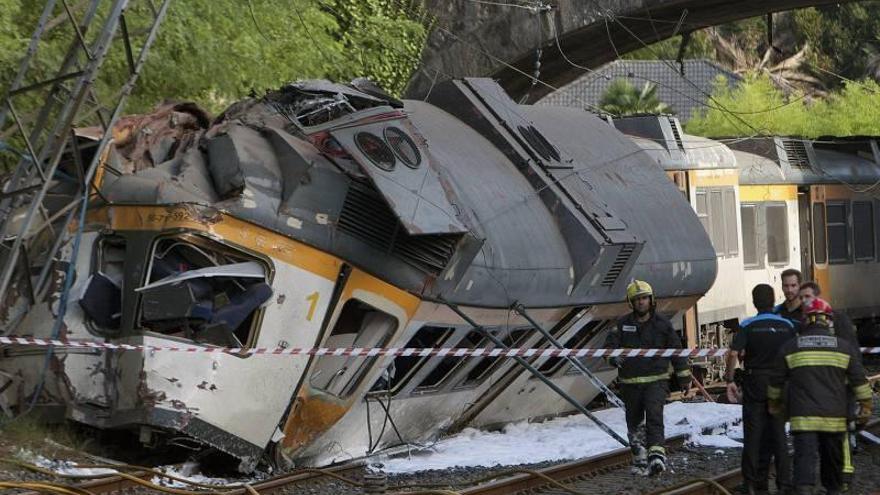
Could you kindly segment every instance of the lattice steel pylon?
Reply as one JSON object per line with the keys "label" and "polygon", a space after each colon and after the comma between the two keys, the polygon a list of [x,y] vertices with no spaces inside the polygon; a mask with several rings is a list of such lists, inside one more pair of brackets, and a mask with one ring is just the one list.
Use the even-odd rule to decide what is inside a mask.
{"label": "lattice steel pylon", "polygon": [[[25,149],[17,165],[0,188],[0,335],[11,333],[35,300],[46,288],[56,254],[70,237],[69,228],[77,216],[82,219],[98,164],[112,138],[112,129],[134,87],[171,0],[162,0],[158,8],[153,0],[85,0],[72,8],[66,0],[47,0],[20,66],[0,105],[0,137],[16,132]],[[48,31],[61,23],[69,26],[69,46],[61,61],[44,77],[33,77],[39,51],[47,44]],[[104,72],[108,54],[113,46],[124,47],[128,73],[116,86],[106,88],[113,97],[104,99],[109,105],[102,104],[95,83]],[[74,128],[95,118],[101,129],[87,153],[83,153],[74,135]],[[29,119],[18,112],[19,101],[39,102]],[[132,36],[128,28],[135,19],[141,26],[139,36]],[[15,123],[5,132],[9,117]],[[64,168],[59,168],[62,157],[66,158]]]}

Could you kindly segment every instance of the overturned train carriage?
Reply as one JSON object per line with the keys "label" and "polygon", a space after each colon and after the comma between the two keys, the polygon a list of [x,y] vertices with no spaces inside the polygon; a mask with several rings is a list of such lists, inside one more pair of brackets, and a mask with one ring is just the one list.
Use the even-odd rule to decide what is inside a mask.
{"label": "overturned train carriage", "polygon": [[[623,288],[634,277],[651,280],[661,311],[673,315],[689,307],[711,286],[717,269],[714,251],[696,216],[662,171],[628,138],[598,118],[578,110],[515,104],[491,79],[463,79],[437,85],[426,101],[397,101],[369,84],[295,83],[260,98],[236,103],[212,123],[191,105],[166,106],[152,115],[128,118],[115,129],[115,143],[100,169],[75,266],[75,279],[61,330],[64,338],[159,346],[190,345],[251,348],[308,347],[546,347],[547,343],[520,313],[525,313],[569,347],[597,347],[612,321],[626,312]],[[468,426],[486,426],[571,412],[573,407],[512,360],[492,357],[298,357],[243,354],[61,350],[54,354],[43,386],[39,386],[45,351],[16,346],[6,349],[0,372],[11,384],[0,395],[5,404],[23,404],[39,389],[39,405],[62,407],[68,418],[97,427],[137,430],[145,443],[183,435],[239,458],[245,470],[268,456],[271,462],[324,463],[404,442],[415,442]],[[46,337],[51,330],[64,262],[59,259],[56,280],[16,324],[6,323],[5,333]],[[534,358],[531,363],[559,387],[586,404],[598,391],[559,358]],[[616,374],[596,358],[584,362],[604,381]],[[391,418],[396,429],[382,428]]]}

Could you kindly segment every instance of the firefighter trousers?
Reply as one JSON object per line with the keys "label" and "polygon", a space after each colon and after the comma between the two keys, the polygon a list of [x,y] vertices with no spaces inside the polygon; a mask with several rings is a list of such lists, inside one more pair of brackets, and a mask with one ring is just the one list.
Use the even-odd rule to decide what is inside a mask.
{"label": "firefighter trousers", "polygon": [[821,432],[793,432],[795,454],[794,459],[794,481],[796,486],[815,486],[816,478],[817,454],[819,458],[820,477],[821,483],[828,493],[838,493],[844,485],[844,474],[852,474],[853,470],[850,457],[850,449],[848,443],[848,435],[844,432],[835,433]]}
{"label": "firefighter trousers", "polygon": [[787,445],[784,418],[769,415],[766,393],[757,393],[749,388],[767,389],[765,380],[749,376],[743,383],[743,417],[744,439],[741,464],[744,481],[755,489],[764,490],[768,489],[768,480],[771,457],[774,462],[776,473],[776,486],[780,489],[792,487],[791,463]]}
{"label": "firefighter trousers", "polygon": [[649,383],[627,384],[620,384],[621,397],[626,409],[626,420],[630,441],[640,440],[638,433],[643,422],[645,429],[645,448],[664,446],[665,440],[663,410],[668,394],[668,380],[658,380]]}

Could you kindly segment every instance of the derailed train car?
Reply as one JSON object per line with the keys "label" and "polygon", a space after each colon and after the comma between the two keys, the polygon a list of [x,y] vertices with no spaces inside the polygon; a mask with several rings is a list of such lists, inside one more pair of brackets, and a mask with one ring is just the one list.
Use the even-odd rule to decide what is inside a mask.
{"label": "derailed train car", "polygon": [[[660,310],[671,315],[688,309],[712,284],[716,271],[715,253],[694,211],[643,150],[614,128],[580,110],[515,104],[491,79],[464,79],[437,84],[426,101],[397,101],[364,81],[345,86],[321,81],[297,82],[259,98],[236,103],[213,122],[191,105],[166,106],[155,114],[124,120],[115,131],[116,144],[103,161],[75,265],[75,279],[61,329],[63,338],[156,346],[179,344],[238,348],[383,347],[492,348],[489,333],[508,347],[539,348],[549,345],[521,314],[525,313],[568,347],[598,347],[613,320],[625,313],[624,287],[634,276],[652,281]],[[61,409],[68,418],[101,428],[136,430],[145,444],[186,437],[237,457],[246,471],[262,460],[280,464],[324,463],[400,443],[421,441],[467,426],[486,426],[571,412],[573,407],[511,360],[494,357],[300,357],[219,353],[123,352],[94,349],[57,351],[42,379],[45,352],[25,347],[5,348],[0,373],[8,382],[0,396],[5,405],[26,403],[38,390],[37,405]],[[60,269],[54,283],[14,326],[6,319],[4,332],[47,338],[57,306]],[[535,358],[530,364],[582,404],[599,393],[559,358]],[[616,376],[599,359],[583,361],[605,382]]]}

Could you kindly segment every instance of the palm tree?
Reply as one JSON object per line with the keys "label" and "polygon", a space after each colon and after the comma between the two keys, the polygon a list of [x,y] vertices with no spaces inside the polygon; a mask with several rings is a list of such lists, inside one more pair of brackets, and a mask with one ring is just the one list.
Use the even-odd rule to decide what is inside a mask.
{"label": "palm tree", "polygon": [[647,81],[640,91],[625,79],[617,79],[608,87],[602,97],[599,107],[604,111],[617,116],[670,113],[670,106],[660,101],[657,95],[657,86]]}

